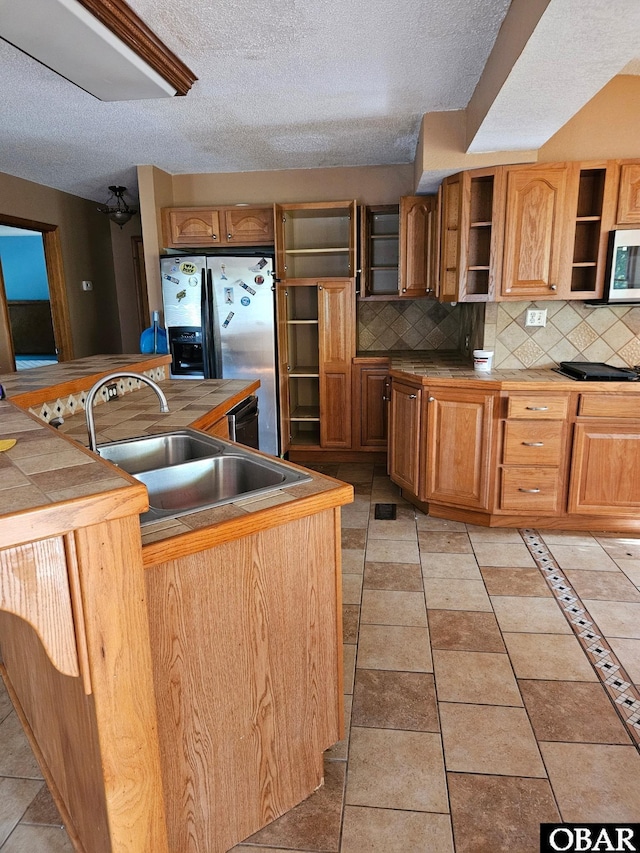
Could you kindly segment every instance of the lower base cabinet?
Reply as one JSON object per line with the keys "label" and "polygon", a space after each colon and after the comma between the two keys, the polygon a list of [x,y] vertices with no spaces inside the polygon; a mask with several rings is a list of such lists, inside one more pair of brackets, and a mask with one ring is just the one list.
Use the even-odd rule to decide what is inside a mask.
{"label": "lower base cabinet", "polygon": [[613,516],[626,515],[636,519],[640,517],[640,423],[619,425],[589,422],[576,424],[574,436],[574,450],[569,495],[569,512],[602,516]]}

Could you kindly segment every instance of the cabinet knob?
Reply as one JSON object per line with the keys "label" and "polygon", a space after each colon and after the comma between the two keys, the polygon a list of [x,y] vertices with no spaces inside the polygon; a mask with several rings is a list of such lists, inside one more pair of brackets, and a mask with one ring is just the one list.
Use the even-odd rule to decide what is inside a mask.
{"label": "cabinet knob", "polygon": [[319,285],[318,288],[319,291],[322,291],[323,290],[323,286],[321,285]]}
{"label": "cabinet knob", "polygon": [[428,397],[428,402],[433,402],[435,401],[435,397],[431,396]]}
{"label": "cabinet knob", "polygon": [[406,290],[406,288],[402,288],[402,292],[405,293],[406,293],[407,288]]}
{"label": "cabinet knob", "polygon": [[526,409],[532,411],[548,411],[548,406],[537,407],[535,406],[527,406]]}
{"label": "cabinet knob", "polygon": [[217,236],[216,234],[212,234],[212,238],[213,240],[217,240]]}
{"label": "cabinet knob", "polygon": [[539,488],[535,488],[529,489],[523,488],[519,488],[520,493],[521,492],[528,493],[538,493],[542,490]]}
{"label": "cabinet knob", "polygon": [[409,396],[408,394],[408,399],[416,399],[417,397],[417,395],[415,394],[410,394]]}
{"label": "cabinet knob", "polygon": [[525,446],[532,447],[540,447],[544,446],[544,442],[523,442],[521,443]]}
{"label": "cabinet knob", "polygon": [[227,236],[227,238],[230,242],[232,239],[232,234],[229,233]]}
{"label": "cabinet knob", "polygon": [[555,291],[557,291],[557,285],[553,284],[554,285],[550,285],[550,290]]}

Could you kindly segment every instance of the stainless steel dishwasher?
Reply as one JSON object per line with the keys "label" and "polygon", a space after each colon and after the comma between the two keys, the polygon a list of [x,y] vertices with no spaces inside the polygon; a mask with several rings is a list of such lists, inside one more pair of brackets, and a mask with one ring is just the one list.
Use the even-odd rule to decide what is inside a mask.
{"label": "stainless steel dishwasher", "polygon": [[259,410],[257,397],[252,395],[245,399],[228,413],[229,429],[229,435],[230,439],[237,442],[259,450],[258,425]]}

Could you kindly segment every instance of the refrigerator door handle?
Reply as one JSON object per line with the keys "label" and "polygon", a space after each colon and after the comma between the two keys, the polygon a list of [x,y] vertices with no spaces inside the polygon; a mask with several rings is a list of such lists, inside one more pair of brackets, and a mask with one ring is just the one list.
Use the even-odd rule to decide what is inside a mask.
{"label": "refrigerator door handle", "polygon": [[212,346],[213,344],[211,332],[212,328],[212,319],[210,313],[210,303],[208,297],[208,280],[209,272],[206,268],[202,268],[201,273],[201,314],[202,336],[203,358],[203,370],[205,378],[215,378],[215,373],[212,369],[213,360],[212,355]]}

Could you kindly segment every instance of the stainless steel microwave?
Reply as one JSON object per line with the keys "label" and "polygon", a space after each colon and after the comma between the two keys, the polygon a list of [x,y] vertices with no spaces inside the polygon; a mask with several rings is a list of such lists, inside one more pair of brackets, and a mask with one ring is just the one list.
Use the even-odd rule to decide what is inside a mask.
{"label": "stainless steel microwave", "polygon": [[610,241],[604,288],[603,300],[609,304],[624,303],[640,303],[640,229],[619,229],[610,232]]}

